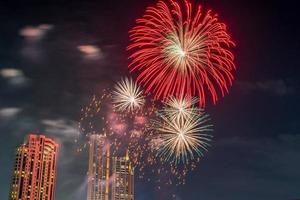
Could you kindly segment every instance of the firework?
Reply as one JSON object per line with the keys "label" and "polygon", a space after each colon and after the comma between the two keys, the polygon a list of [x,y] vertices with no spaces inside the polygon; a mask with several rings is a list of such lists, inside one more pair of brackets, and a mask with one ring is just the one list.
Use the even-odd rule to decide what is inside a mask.
{"label": "firework", "polygon": [[[80,146],[80,152],[89,145],[89,139],[91,135],[104,135],[111,149],[111,156],[122,156],[127,150],[130,160],[135,167],[135,173],[138,178],[144,179],[154,182],[157,186],[170,185],[180,185],[185,183],[186,175],[196,167],[202,153],[208,146],[210,136],[205,134],[206,129],[210,129],[210,126],[205,127],[207,116],[203,114],[202,110],[195,106],[197,98],[187,98],[177,99],[173,97],[166,99],[161,110],[157,111],[157,106],[154,101],[145,101],[144,106],[131,112],[114,109],[113,94],[110,90],[104,90],[101,96],[94,95],[86,106],[81,109],[81,117],[79,122],[80,136],[76,141]],[[179,130],[182,130],[183,135],[176,140],[176,134],[179,135]]]}
{"label": "firework", "polygon": [[79,145],[79,151],[81,151],[89,145],[89,139],[91,135],[104,135],[107,139],[111,148],[111,156],[117,156],[124,155],[124,152],[128,151],[132,164],[138,169],[137,172],[141,177],[143,173],[143,170],[147,164],[153,158],[150,158],[150,152],[147,151],[151,133],[151,130],[149,133],[150,125],[149,117],[155,113],[156,109],[153,103],[149,103],[143,106],[139,109],[133,110],[129,113],[127,109],[124,112],[114,108],[115,104],[113,101],[114,94],[108,90],[104,90],[101,96],[94,95],[91,99],[87,106],[83,107],[81,110],[81,117],[79,123],[79,129],[81,133],[76,141]]}
{"label": "firework", "polygon": [[176,120],[181,120],[193,118],[191,117],[202,111],[202,110],[196,107],[195,105],[198,101],[198,99],[196,98],[187,98],[189,97],[180,98],[170,97],[164,102],[165,106],[163,110],[163,113],[169,117],[171,121]]}
{"label": "firework", "polygon": [[228,88],[232,85],[233,77],[232,72],[235,67],[234,62],[234,56],[229,49],[235,45],[227,31],[226,25],[218,21],[218,17],[210,11],[204,13],[200,5],[196,10],[188,0],[181,3],[172,0],[167,3],[163,1],[159,1],[156,6],[148,8],[144,16],[137,20],[137,26],[130,31],[130,37],[131,43],[128,47],[131,62],[129,66],[130,71],[138,73],[137,81],[146,87],[146,93],[154,93],[156,99],[161,99],[165,97],[172,96],[180,98],[184,96],[198,96],[200,105],[204,107],[207,94],[210,94],[213,103],[216,103],[219,95],[223,96],[228,92]]}
{"label": "firework", "polygon": [[112,93],[113,102],[115,109],[119,110],[120,111],[133,111],[137,109],[140,109],[144,104],[145,100],[143,95],[143,91],[140,88],[132,79],[126,78],[124,79],[123,79],[115,85],[115,89]]}
{"label": "firework", "polygon": [[169,161],[174,163],[175,165],[181,163],[185,164],[194,159],[198,156],[203,156],[203,151],[207,151],[208,146],[212,136],[208,132],[212,131],[212,125],[208,124],[209,119],[207,113],[205,115],[203,111],[192,106],[193,102],[185,100],[177,100],[172,98],[164,104],[168,105],[163,110],[158,113],[158,119],[154,121],[154,129],[159,133],[158,136],[162,141],[160,145],[158,150],[158,154],[163,157],[165,161]]}

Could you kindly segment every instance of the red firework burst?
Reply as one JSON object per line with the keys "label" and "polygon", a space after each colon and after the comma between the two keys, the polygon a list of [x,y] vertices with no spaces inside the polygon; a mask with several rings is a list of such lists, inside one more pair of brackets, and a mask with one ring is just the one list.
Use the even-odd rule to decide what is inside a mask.
{"label": "red firework burst", "polygon": [[137,26],[130,31],[130,37],[131,43],[128,47],[131,62],[129,66],[130,71],[138,73],[137,81],[146,88],[146,92],[154,94],[155,99],[162,99],[169,96],[181,98],[184,96],[199,96],[199,105],[204,106],[206,99],[206,93],[210,93],[213,103],[218,102],[218,96],[228,93],[228,88],[232,85],[233,77],[232,72],[235,67],[234,62],[234,56],[229,49],[235,45],[227,31],[225,24],[219,22],[216,14],[212,14],[210,10],[204,13],[199,5],[196,10],[188,0],[181,1],[185,3],[169,0],[168,3],[160,0],[155,7],[148,7],[143,17],[137,20]]}

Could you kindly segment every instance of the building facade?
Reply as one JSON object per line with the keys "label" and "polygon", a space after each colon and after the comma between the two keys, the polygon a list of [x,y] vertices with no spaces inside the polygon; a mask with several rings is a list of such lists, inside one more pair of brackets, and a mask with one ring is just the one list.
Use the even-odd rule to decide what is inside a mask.
{"label": "building facade", "polygon": [[134,170],[129,159],[128,154],[127,152],[125,157],[113,157],[112,160],[112,175],[113,173],[112,180],[112,200],[134,200]]}
{"label": "building facade", "polygon": [[91,135],[89,145],[90,145],[89,152],[89,158],[88,181],[88,187],[87,200],[109,200],[110,171],[110,149],[105,136],[97,135]]}
{"label": "building facade", "polygon": [[57,158],[58,150],[58,144],[53,140],[42,135],[38,135],[30,134],[23,145],[18,148],[16,152],[16,157],[12,180],[10,196],[9,200],[54,200],[55,189],[56,175]]}
{"label": "building facade", "polygon": [[87,200],[134,200],[134,170],[129,159],[128,154],[124,157],[111,156],[111,147],[108,142],[106,136],[102,135],[92,135],[90,138],[89,158],[88,181],[88,189]]}

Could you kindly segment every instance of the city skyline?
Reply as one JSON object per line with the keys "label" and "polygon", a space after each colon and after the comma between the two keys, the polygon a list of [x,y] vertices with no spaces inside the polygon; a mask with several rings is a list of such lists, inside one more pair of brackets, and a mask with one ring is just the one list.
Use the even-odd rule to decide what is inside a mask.
{"label": "city skyline", "polygon": [[[24,142],[16,151],[16,161],[14,166],[12,169],[12,179],[10,195],[9,199],[14,200],[37,200],[41,199],[46,200],[55,200],[56,168],[57,162],[58,144],[50,138],[46,137],[45,133],[41,134],[32,133],[29,133]],[[91,135],[88,145],[89,145],[89,161],[87,164],[87,200],[134,200],[134,167],[131,163],[127,151],[125,156],[110,155],[110,146],[105,135]]]}

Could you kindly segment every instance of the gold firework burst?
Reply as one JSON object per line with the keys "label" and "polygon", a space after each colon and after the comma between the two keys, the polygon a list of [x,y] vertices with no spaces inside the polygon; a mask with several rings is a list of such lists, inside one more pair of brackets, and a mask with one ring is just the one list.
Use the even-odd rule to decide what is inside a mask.
{"label": "gold firework burst", "polygon": [[203,152],[208,150],[209,144],[211,140],[212,136],[208,132],[212,131],[212,125],[208,124],[209,116],[200,109],[193,106],[192,101],[185,101],[180,100],[172,99],[165,104],[165,108],[158,113],[158,119],[154,121],[154,129],[158,132],[158,136],[162,141],[159,147],[158,154],[163,157],[164,160],[174,162],[175,164],[182,163],[187,163],[191,160],[194,160],[196,157],[203,156]]}

